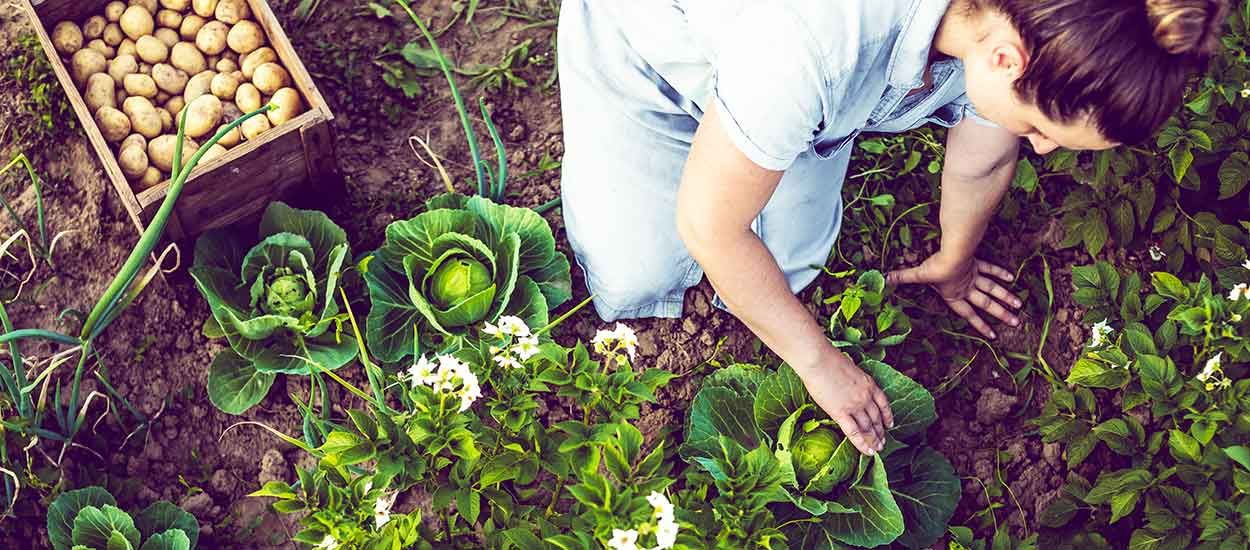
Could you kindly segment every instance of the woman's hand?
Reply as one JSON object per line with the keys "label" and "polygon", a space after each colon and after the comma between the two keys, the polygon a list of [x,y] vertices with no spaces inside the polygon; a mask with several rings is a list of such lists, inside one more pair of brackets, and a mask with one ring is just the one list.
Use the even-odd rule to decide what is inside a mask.
{"label": "woman's hand", "polygon": [[887,396],[877,385],[873,378],[853,363],[847,356],[830,346],[828,354],[823,354],[819,360],[811,365],[795,367],[813,400],[830,416],[861,453],[871,456],[884,448],[886,430],[894,427],[894,420]]}
{"label": "woman's hand", "polygon": [[1001,283],[1014,282],[1014,276],[1004,268],[972,257],[961,259],[949,258],[940,251],[918,266],[891,272],[887,275],[887,282],[892,285],[909,284],[930,284],[942,297],[951,309],[971,324],[978,332],[990,339],[996,338],[996,334],[979,314],[978,310],[986,312],[1013,327],[1019,326],[1020,320],[1013,312],[1022,307],[1022,302]]}

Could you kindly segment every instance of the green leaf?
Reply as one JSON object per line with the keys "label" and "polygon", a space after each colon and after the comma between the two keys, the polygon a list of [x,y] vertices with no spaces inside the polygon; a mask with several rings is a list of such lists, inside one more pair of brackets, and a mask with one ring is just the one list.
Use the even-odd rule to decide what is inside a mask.
{"label": "green leaf", "polygon": [[1174,459],[1181,461],[1186,461],[1197,463],[1201,461],[1201,446],[1195,439],[1188,434],[1180,430],[1173,429],[1169,431],[1169,450]]}
{"label": "green leaf", "polygon": [[1149,471],[1140,469],[1128,469],[1112,472],[1105,472],[1100,475],[1096,483],[1084,497],[1085,502],[1094,505],[1099,505],[1107,503],[1116,495],[1127,492],[1139,491],[1149,485],[1153,477]]}
{"label": "green leaf", "polygon": [[865,474],[835,501],[846,508],[861,510],[859,514],[836,513],[826,515],[822,523],[832,536],[843,543],[863,547],[875,547],[891,543],[904,532],[904,516],[889,489],[884,463],[878,454],[871,457],[861,455],[861,469]]}
{"label": "green leaf", "polygon": [[744,394],[723,386],[708,387],[705,385],[696,395],[690,407],[689,418],[686,425],[685,441],[678,451],[686,461],[698,456],[716,456],[719,452],[719,439],[722,435],[731,438],[747,448],[753,448],[757,446],[763,435],[756,427],[752,413],[754,402],[754,395]]}
{"label": "green leaf", "polygon": [[1115,418],[1106,421],[1094,427],[1091,432],[1095,437],[1104,442],[1113,450],[1122,455],[1130,455],[1136,446],[1134,437],[1124,419]]}
{"label": "green leaf", "polygon": [[[194,516],[168,501],[158,501],[145,508],[136,519],[136,524],[143,538],[148,539],[173,530],[183,533],[190,547],[195,547],[198,542],[199,524]],[[176,538],[172,534],[169,538]]]}
{"label": "green leaf", "polygon": [[240,356],[232,350],[226,349],[216,355],[210,367],[207,384],[207,391],[211,402],[221,411],[234,415],[240,415],[264,399],[276,377],[274,373],[258,371],[252,362]]}
{"label": "green leaf", "polygon": [[1082,226],[1082,239],[1085,243],[1087,252],[1092,256],[1095,256],[1102,250],[1109,238],[1110,234],[1105,215],[1102,210],[1091,209],[1087,215],[1084,223]]}
{"label": "green leaf", "polygon": [[1037,187],[1039,182],[1039,178],[1036,170],[1032,164],[1027,158],[1020,158],[1018,162],[1013,183],[1013,186],[1022,190],[1028,193],[1034,192]]}
{"label": "green leaf", "polygon": [[895,427],[889,431],[894,437],[902,439],[923,433],[936,419],[935,403],[931,393],[920,384],[886,364],[875,360],[864,360],[858,365],[872,376],[889,400],[895,423]]}
{"label": "green leaf", "polygon": [[1123,334],[1130,348],[1136,356],[1147,355],[1157,355],[1158,353],[1153,337],[1145,326],[1138,323],[1130,323],[1124,327]]}
{"label": "green leaf", "polygon": [[1118,494],[1112,497],[1110,501],[1112,511],[1112,515],[1109,522],[1113,524],[1134,511],[1140,497],[1140,491],[1132,491]]}
{"label": "green leaf", "polygon": [[1152,275],[1153,284],[1157,292],[1161,295],[1179,302],[1184,302],[1188,300],[1190,295],[1190,291],[1176,276],[1166,272],[1154,272]]}
{"label": "green leaf", "polygon": [[1231,459],[1235,461],[1244,468],[1250,471],[1250,448],[1243,446],[1232,446],[1221,449]]}
{"label": "green leaf", "polygon": [[1112,209],[1112,224],[1115,230],[1116,239],[1121,247],[1127,246],[1133,239],[1136,227],[1136,220],[1133,205],[1127,200],[1119,200]]}
{"label": "green leaf", "polygon": [[[890,485],[904,518],[905,530],[896,542],[911,548],[928,548],[941,538],[958,504],[961,494],[961,483],[953,467],[940,453],[925,446],[910,464],[910,479],[891,479]],[[897,453],[886,459],[888,463],[892,457],[901,455]]]}
{"label": "green leaf", "polygon": [[372,353],[384,362],[395,362],[412,353],[414,338],[414,327],[418,326],[422,317],[420,312],[408,297],[408,283],[401,274],[388,269],[383,265],[372,265],[364,277],[368,287],[371,305],[366,321],[366,340]]}
{"label": "green leaf", "polygon": [[476,524],[481,512],[481,497],[479,493],[470,489],[462,489],[456,493],[456,510],[467,522],[470,526]]}
{"label": "green leaf", "polygon": [[1143,390],[1156,400],[1165,400],[1179,392],[1183,384],[1175,365],[1171,360],[1152,355],[1139,355],[1137,362],[1141,378]]}
{"label": "green leaf", "polygon": [[171,529],[147,538],[139,550],[190,550],[194,545],[183,530],[177,529]]}
{"label": "green leaf", "polygon": [[[804,406],[811,403],[802,381],[789,365],[782,365],[778,370],[760,383],[752,407],[754,421],[759,430],[766,434],[775,434],[787,418]],[[753,448],[752,444],[739,440],[747,448]]]}
{"label": "green leaf", "polygon": [[323,273],[328,269],[331,251],[340,246],[348,244],[346,232],[336,224],[323,212],[316,210],[301,210],[292,208],[281,202],[273,202],[266,208],[259,226],[259,236],[262,240],[270,236],[285,233],[301,236],[311,247],[316,273]]}
{"label": "green leaf", "polygon": [[108,505],[116,506],[116,501],[108,491],[100,487],[93,486],[80,489],[68,491],[59,495],[48,508],[47,517],[47,528],[49,540],[55,550],[68,550],[74,544],[72,540],[72,531],[75,518],[81,510],[87,507],[94,507],[98,508]]}
{"label": "green leaf", "polygon": [[1080,358],[1072,368],[1065,382],[1069,384],[1090,388],[1119,389],[1128,383],[1131,377],[1127,369],[1115,368],[1107,368],[1101,363],[1085,358]]}
{"label": "green leaf", "polygon": [[1179,183],[1183,182],[1185,177],[1193,163],[1194,157],[1191,147],[1187,142],[1180,142],[1168,152],[1172,167],[1172,174],[1175,182]]}
{"label": "green leaf", "polygon": [[496,204],[483,197],[475,196],[468,200],[467,208],[480,216],[494,241],[499,242],[507,233],[515,233],[521,245],[518,256],[520,273],[527,275],[537,283],[550,308],[558,307],[572,296],[572,286],[568,259],[556,250],[554,235],[547,221],[531,209]]}
{"label": "green leaf", "polygon": [[1243,151],[1237,151],[1226,157],[1219,168],[1218,175],[1220,186],[1219,199],[1223,200],[1233,197],[1242,191],[1250,180],[1250,155]]}
{"label": "green leaf", "polygon": [[[73,544],[112,550],[119,547],[119,542],[124,543],[121,548],[133,548],[138,546],[140,541],[140,533],[130,516],[115,506],[106,504],[101,507],[89,506],[81,509],[75,517],[71,537]],[[121,541],[112,541],[115,533],[122,537]]]}

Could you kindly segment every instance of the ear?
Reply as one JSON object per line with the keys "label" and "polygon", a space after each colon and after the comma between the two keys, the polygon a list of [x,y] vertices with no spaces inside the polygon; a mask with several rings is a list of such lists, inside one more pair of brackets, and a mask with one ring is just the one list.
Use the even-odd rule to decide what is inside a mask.
{"label": "ear", "polygon": [[993,70],[1008,77],[1011,81],[1015,81],[1023,75],[1027,68],[1029,61],[1028,56],[1021,43],[1015,40],[998,42],[991,50],[991,56],[990,63]]}

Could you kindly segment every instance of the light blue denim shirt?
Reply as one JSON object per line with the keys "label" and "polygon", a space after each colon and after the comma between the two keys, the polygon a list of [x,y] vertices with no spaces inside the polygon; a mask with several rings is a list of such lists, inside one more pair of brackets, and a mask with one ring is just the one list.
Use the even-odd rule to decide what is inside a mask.
{"label": "light blue denim shirt", "polygon": [[[976,116],[965,94],[963,64],[951,58],[929,64],[931,43],[951,0],[594,0],[610,4],[620,26],[632,46],[675,93],[689,102],[684,108],[698,120],[709,105],[714,104],[731,139],[748,158],[761,167],[777,171],[788,169],[799,155],[809,151],[821,158],[830,158],[861,132],[900,132],[928,123],[951,127],[967,116]],[[908,95],[911,90],[923,87],[926,68],[931,71],[932,85],[926,92]]]}

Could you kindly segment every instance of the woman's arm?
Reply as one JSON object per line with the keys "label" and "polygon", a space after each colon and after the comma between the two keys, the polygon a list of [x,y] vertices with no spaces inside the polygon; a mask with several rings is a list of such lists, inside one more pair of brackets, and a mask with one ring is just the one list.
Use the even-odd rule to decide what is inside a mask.
{"label": "woman's arm", "polygon": [[716,109],[708,109],[697,131],[678,192],[677,223],[682,239],[730,310],[800,375],[813,399],[835,420],[859,450],[870,455],[883,448],[885,429],[894,423],[888,400],[870,376],[830,344],[820,326],[792,293],[773,256],[749,227],[768,202],[783,173],[760,168],[740,152],[722,128]]}
{"label": "woman's arm", "polygon": [[1003,129],[983,125],[967,119],[948,132],[946,160],[941,183],[940,223],[942,232],[940,250],[918,266],[889,273],[888,280],[893,284],[932,283],[953,310],[989,339],[997,336],[976,310],[980,309],[1013,326],[1018,326],[1019,320],[1011,311],[1020,307],[1022,303],[994,278],[1009,282],[1014,278],[1008,270],[975,258],[975,252],[999,204],[1012,182],[1018,158],[1019,138]]}

